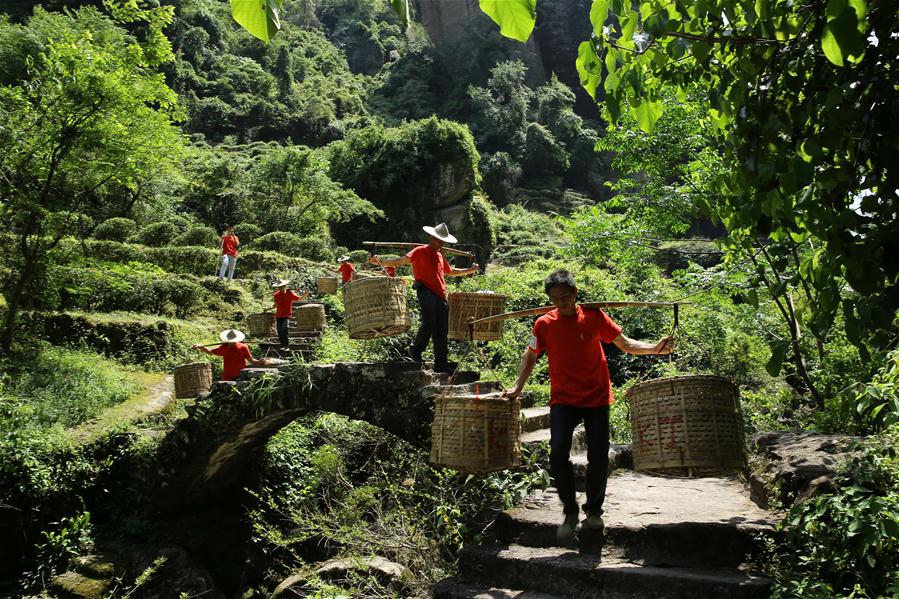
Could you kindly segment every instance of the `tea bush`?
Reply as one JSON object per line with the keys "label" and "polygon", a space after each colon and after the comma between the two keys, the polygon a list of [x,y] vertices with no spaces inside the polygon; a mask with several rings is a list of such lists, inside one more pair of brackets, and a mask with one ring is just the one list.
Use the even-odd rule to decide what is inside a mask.
{"label": "tea bush", "polygon": [[283,231],[274,231],[260,236],[253,241],[253,249],[275,251],[287,255],[298,255],[300,243],[303,238],[299,234]]}
{"label": "tea bush", "polygon": [[131,219],[120,217],[115,217],[102,222],[95,229],[93,233],[93,237],[98,240],[105,240],[123,242],[137,232],[137,224]]}
{"label": "tea bush", "polygon": [[216,248],[219,246],[219,237],[213,228],[206,226],[196,225],[191,227],[173,239],[172,245],[181,246],[194,246]]}
{"label": "tea bush", "polygon": [[148,225],[140,230],[128,239],[129,242],[135,243],[151,247],[160,247],[170,245],[175,239],[182,232],[176,224],[167,221],[163,221]]}
{"label": "tea bush", "polygon": [[237,235],[243,246],[251,244],[259,237],[264,234],[262,228],[255,224],[251,223],[241,223],[236,225],[235,226],[235,235]]}
{"label": "tea bush", "polygon": [[181,318],[200,312],[217,300],[195,282],[182,276],[166,273],[154,265],[134,262],[126,264],[84,261],[82,266],[59,266],[52,269],[49,279],[55,287],[44,290],[47,298],[43,308],[105,312],[130,311],[162,315],[171,315]]}

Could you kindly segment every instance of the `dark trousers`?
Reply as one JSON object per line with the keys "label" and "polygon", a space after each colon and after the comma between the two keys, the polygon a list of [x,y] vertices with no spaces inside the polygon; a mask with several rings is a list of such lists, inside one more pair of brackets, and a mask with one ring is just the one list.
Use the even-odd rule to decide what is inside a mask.
{"label": "dark trousers", "polygon": [[609,429],[609,407],[584,408],[557,404],[551,406],[550,416],[551,420],[550,463],[552,476],[566,515],[579,513],[576,499],[573,466],[570,460],[570,453],[574,429],[583,420],[586,434],[588,465],[585,482],[587,501],[583,507],[587,515],[601,515],[606,488],[608,467]]}
{"label": "dark trousers", "polygon": [[412,357],[420,361],[421,356],[428,344],[429,340],[433,339],[434,346],[435,366],[442,366],[447,364],[448,310],[448,305],[446,301],[420,282],[416,282],[414,286],[420,306],[420,325],[411,347]]}
{"label": "dark trousers", "polygon": [[277,334],[282,347],[286,347],[289,346],[289,336],[288,336],[290,317],[277,317],[276,322]]}

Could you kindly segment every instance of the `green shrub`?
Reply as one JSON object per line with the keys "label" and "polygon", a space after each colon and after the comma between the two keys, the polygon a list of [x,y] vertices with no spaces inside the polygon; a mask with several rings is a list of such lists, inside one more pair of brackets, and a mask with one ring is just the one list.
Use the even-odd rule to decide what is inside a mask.
{"label": "green shrub", "polygon": [[333,261],[335,257],[329,240],[319,237],[307,237],[301,239],[298,245],[298,250],[297,255],[308,260],[328,262]]}
{"label": "green shrub", "polygon": [[190,227],[183,233],[175,238],[172,244],[178,246],[219,247],[219,237],[211,227],[199,225],[195,225]]}
{"label": "green shrub", "polygon": [[87,241],[85,245],[86,249],[85,255],[90,258],[104,261],[121,263],[138,262],[147,258],[146,248],[136,245],[109,240],[102,241]]}
{"label": "green shrub", "polygon": [[311,236],[307,237],[288,232],[276,231],[257,238],[253,244],[253,249],[274,251],[292,257],[300,257],[308,260],[319,261],[333,261],[334,255],[330,240],[320,237]]}
{"label": "green shrub", "polygon": [[123,242],[137,232],[137,225],[133,220],[121,217],[117,217],[108,219],[98,225],[94,231],[93,237],[99,240],[103,240]]}
{"label": "green shrub", "polygon": [[174,246],[162,248],[150,248],[145,253],[146,259],[172,273],[191,274],[200,276],[217,274],[220,263],[219,250],[207,247],[189,246],[179,247]]}
{"label": "green shrub", "polygon": [[243,223],[235,225],[235,235],[237,235],[240,240],[242,245],[250,244],[264,233],[263,232],[262,228],[252,223]]}
{"label": "green shrub", "polygon": [[179,215],[175,215],[167,218],[165,222],[167,222],[175,226],[179,233],[180,234],[184,233],[190,229],[193,224],[189,219],[183,216]]}
{"label": "green shrub", "polygon": [[844,468],[835,479],[833,492],[799,503],[791,509],[782,526],[782,540],[774,548],[774,559],[770,563],[776,582],[772,597],[776,599],[858,597],[896,597],[899,593],[899,448],[899,426],[895,426],[868,440],[861,458],[846,461]]}
{"label": "green shrub", "polygon": [[151,224],[143,228],[130,238],[128,241],[152,247],[161,247],[171,244],[181,232],[178,226],[170,222],[163,221]]}
{"label": "green shrub", "polygon": [[201,310],[209,296],[196,282],[183,276],[167,273],[157,266],[144,263],[133,263],[123,264],[104,262],[94,262],[79,266],[59,266],[52,269],[49,279],[55,286],[47,291],[57,291],[56,303],[47,302],[43,307],[57,309],[107,312],[126,311],[176,316],[182,318]]}
{"label": "green shrub", "polygon": [[363,265],[367,263],[367,260],[370,254],[368,250],[361,249],[359,250],[354,250],[349,252],[350,260],[359,269],[359,265]]}
{"label": "green shrub", "polygon": [[[424,577],[414,584],[422,586],[410,595],[426,594],[430,577],[441,577],[453,555],[467,542],[476,541],[481,527],[474,525],[481,516],[516,504],[534,487],[548,484],[548,476],[536,466],[538,455],[526,453],[521,470],[474,477],[427,465],[426,453],[369,424],[330,414],[301,419],[284,428],[267,444],[261,470],[259,490],[250,517],[253,523],[254,543],[274,559],[269,565],[274,585],[284,577],[280,573],[297,567],[296,555],[312,549],[319,555],[383,553]],[[359,592],[359,596],[383,596],[379,593]]]}
{"label": "green shrub", "polygon": [[300,245],[302,238],[300,235],[294,233],[282,231],[275,231],[263,235],[255,239],[253,243],[253,249],[275,251],[287,255],[298,255],[300,252]]}

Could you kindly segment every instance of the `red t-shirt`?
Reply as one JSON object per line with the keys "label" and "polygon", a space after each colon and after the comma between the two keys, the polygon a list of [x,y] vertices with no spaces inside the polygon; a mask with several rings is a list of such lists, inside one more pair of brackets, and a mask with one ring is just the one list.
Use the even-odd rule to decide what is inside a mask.
{"label": "red t-shirt", "polygon": [[237,247],[240,243],[239,238],[234,235],[224,235],[221,237],[222,241],[222,254],[225,255],[237,256]]}
{"label": "red t-shirt", "polygon": [[554,310],[539,318],[535,323],[529,349],[539,354],[546,352],[548,357],[551,385],[550,405],[561,404],[582,407],[597,407],[610,405],[613,401],[609,371],[602,343],[610,343],[621,333],[621,328],[603,310],[587,309],[577,305],[577,314],[569,317],[561,316]]}
{"label": "red t-shirt", "polygon": [[278,291],[274,293],[274,300],[276,308],[275,314],[275,318],[292,317],[292,311],[293,301],[301,299],[298,295],[289,290],[282,291]]}
{"label": "red t-shirt", "polygon": [[396,276],[396,267],[388,266],[387,265],[384,269],[387,276],[394,277]]}
{"label": "red t-shirt", "polygon": [[446,286],[444,273],[452,269],[450,264],[442,254],[429,245],[424,245],[416,247],[405,255],[411,260],[414,280],[423,284],[441,298],[446,300]]}
{"label": "red t-shirt", "polygon": [[348,282],[352,280],[352,276],[356,269],[351,262],[343,262],[338,269],[342,276],[342,282],[344,283]]}
{"label": "red t-shirt", "polygon": [[214,354],[223,357],[223,363],[224,361],[221,381],[232,381],[237,379],[242,369],[246,367],[247,360],[252,359],[252,355],[247,345],[240,343],[223,344],[210,351]]}

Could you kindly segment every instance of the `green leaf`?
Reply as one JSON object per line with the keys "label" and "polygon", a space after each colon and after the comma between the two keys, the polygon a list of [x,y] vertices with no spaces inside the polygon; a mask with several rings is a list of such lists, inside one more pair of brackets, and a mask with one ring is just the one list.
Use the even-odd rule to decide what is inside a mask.
{"label": "green leaf", "polygon": [[404,31],[407,29],[409,21],[409,15],[410,13],[408,0],[389,0],[395,12],[399,17],[401,22],[401,26]]}
{"label": "green leaf", "polygon": [[242,26],[251,34],[268,44],[281,28],[279,14],[282,4],[282,0],[230,0],[232,15],[236,22]]}
{"label": "green leaf", "polygon": [[861,11],[863,17],[866,8],[861,4],[858,9],[853,5],[849,6],[845,0],[829,0],[827,8],[828,20],[823,31],[821,45],[823,51],[828,60],[838,66],[844,66],[847,59],[860,57],[864,52],[864,20],[858,16],[857,11]]}
{"label": "green leaf", "polygon": [[596,99],[596,89],[602,82],[602,68],[600,60],[596,53],[592,41],[585,41],[580,44],[578,50],[578,55],[576,61],[576,68],[579,75],[581,85],[595,101]]}
{"label": "green leaf", "polygon": [[593,25],[594,34],[600,38],[603,34],[603,29],[608,16],[609,0],[594,0],[588,17]]}
{"label": "green leaf", "polygon": [[655,124],[664,112],[664,104],[660,101],[656,101],[644,100],[636,107],[635,112],[639,127],[646,132],[650,132]]}
{"label": "green leaf", "polygon": [[772,355],[765,367],[767,372],[774,377],[778,376],[789,349],[789,343],[785,341],[778,341],[771,345]]}
{"label": "green leaf", "polygon": [[480,9],[500,26],[500,33],[504,36],[523,42],[528,40],[534,27],[536,19],[536,0],[480,0]]}

